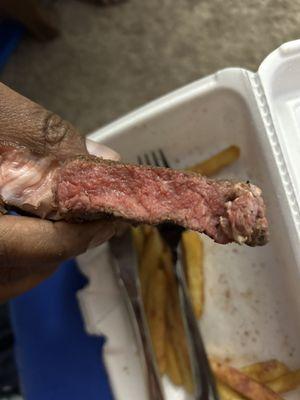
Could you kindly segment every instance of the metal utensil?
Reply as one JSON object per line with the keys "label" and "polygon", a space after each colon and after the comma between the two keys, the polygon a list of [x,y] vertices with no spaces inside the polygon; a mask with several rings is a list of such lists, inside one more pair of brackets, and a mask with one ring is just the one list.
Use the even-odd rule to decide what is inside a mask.
{"label": "metal utensil", "polygon": [[[194,386],[194,395],[196,400],[219,400],[215,384],[206,353],[199,327],[193,309],[188,292],[185,276],[182,264],[178,257],[177,249],[184,229],[173,224],[163,224],[158,226],[159,231],[163,238],[171,249],[173,260],[173,271],[176,277],[180,302],[181,312],[185,328],[189,350],[189,354],[193,376]],[[138,160],[139,164],[144,164],[171,168],[163,151],[161,149],[156,152],[153,151],[149,154],[145,153],[144,156],[138,156]]]}
{"label": "metal utensil", "polygon": [[131,315],[135,332],[144,362],[144,368],[151,400],[164,400],[164,397],[151,340],[145,315],[141,294],[139,277],[137,267],[137,258],[133,246],[132,237],[129,229],[121,236],[112,238],[109,242],[111,252],[113,256],[114,266],[115,272],[120,285],[124,292],[128,308]]}

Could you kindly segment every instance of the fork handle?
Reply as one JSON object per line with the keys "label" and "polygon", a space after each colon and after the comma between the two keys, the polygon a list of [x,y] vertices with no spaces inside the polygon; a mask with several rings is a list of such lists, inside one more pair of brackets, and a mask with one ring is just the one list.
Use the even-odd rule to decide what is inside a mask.
{"label": "fork handle", "polygon": [[[195,389],[194,396],[196,400],[219,400],[219,398],[205,349],[198,324],[188,292],[187,286],[181,261],[177,261],[175,264],[175,271],[177,278],[180,303],[186,335],[187,337],[191,363],[192,373],[193,371]],[[203,383],[207,383],[204,386]]]}
{"label": "fork handle", "polygon": [[134,301],[132,298],[131,305],[131,310],[134,315],[133,321],[135,326],[135,330],[142,348],[142,353],[144,357],[145,369],[146,376],[150,397],[151,400],[164,400],[164,396],[158,371],[153,350],[150,336],[147,323],[145,317],[143,307],[139,300],[135,299]]}

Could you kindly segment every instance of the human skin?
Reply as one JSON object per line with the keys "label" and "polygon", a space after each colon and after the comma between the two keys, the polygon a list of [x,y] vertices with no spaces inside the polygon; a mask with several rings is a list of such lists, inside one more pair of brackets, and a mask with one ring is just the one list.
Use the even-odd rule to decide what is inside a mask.
{"label": "human skin", "polygon": [[[23,216],[6,215],[0,215],[0,302],[3,302],[32,288],[52,274],[58,267],[61,262],[84,252],[89,248],[99,245],[114,235],[116,228],[115,222],[107,221],[88,222],[79,224],[68,223],[61,221],[56,222]],[[84,139],[72,125],[55,114],[15,92],[6,86],[0,83],[0,144],[6,144],[25,147],[42,157],[49,155],[61,160],[74,155],[90,153],[108,159],[119,160],[118,154],[105,146]]]}

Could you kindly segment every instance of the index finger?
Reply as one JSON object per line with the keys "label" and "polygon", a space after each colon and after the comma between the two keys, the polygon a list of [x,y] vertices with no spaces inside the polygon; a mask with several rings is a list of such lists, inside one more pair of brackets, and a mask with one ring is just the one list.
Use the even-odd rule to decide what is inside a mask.
{"label": "index finger", "polygon": [[5,215],[0,218],[0,282],[2,267],[11,268],[17,267],[20,269],[30,266],[31,268],[43,265],[52,265],[85,252],[88,248],[95,247],[107,240],[115,233],[116,226],[113,221],[105,220],[92,222],[78,223],[55,222],[34,218]]}

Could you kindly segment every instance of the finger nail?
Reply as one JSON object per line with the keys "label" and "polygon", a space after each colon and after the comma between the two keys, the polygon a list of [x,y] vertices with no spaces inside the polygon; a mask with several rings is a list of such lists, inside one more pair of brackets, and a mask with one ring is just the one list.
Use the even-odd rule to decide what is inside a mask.
{"label": "finger nail", "polygon": [[115,160],[116,161],[120,160],[120,155],[116,152],[110,148],[106,146],[96,142],[89,139],[86,139],[86,144],[88,152],[92,155],[93,155],[104,158],[105,159]]}
{"label": "finger nail", "polygon": [[111,238],[115,233],[115,228],[113,224],[110,224],[112,225],[104,228],[106,229],[100,229],[99,232],[97,232],[90,242],[88,246],[89,249],[96,247],[102,244]]}

